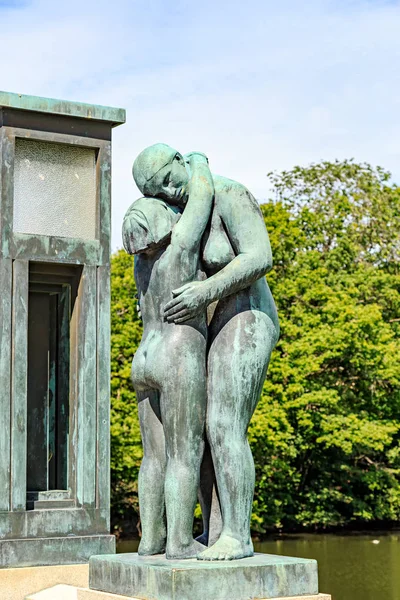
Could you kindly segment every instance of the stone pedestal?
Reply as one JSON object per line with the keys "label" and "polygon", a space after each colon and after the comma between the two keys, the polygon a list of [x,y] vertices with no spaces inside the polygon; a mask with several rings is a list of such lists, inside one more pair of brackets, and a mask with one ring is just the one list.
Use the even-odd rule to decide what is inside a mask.
{"label": "stone pedestal", "polygon": [[135,553],[129,554],[93,556],[89,562],[89,585],[90,589],[146,600],[241,600],[291,598],[299,596],[318,596],[318,581],[317,562],[312,560],[256,553],[253,557],[240,560],[211,562],[194,560],[166,560],[165,556],[141,557]]}
{"label": "stone pedestal", "polygon": [[[28,596],[23,600],[139,600],[141,599],[124,596],[111,594],[108,593],[66,585],[58,585],[41,592]],[[277,598],[276,600],[332,600],[332,596],[325,594],[320,594],[316,595],[312,595],[281,598]],[[214,597],[205,599],[203,600],[214,600]],[[261,600],[269,600],[267,599],[258,599]]]}

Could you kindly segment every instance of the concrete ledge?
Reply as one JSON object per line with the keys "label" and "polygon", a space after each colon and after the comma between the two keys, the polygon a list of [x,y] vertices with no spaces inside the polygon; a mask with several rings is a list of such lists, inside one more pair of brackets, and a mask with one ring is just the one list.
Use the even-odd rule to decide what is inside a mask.
{"label": "concrete ledge", "polygon": [[77,117],[94,120],[102,120],[111,122],[114,125],[125,123],[126,115],[124,109],[79,103],[63,100],[39,97],[0,91],[0,107],[7,107],[22,110],[26,110],[44,113],[58,114],[73,117]]}
{"label": "concrete ledge", "polygon": [[111,600],[137,600],[135,599],[130,599],[125,596],[115,595],[102,592],[98,592],[90,590],[67,585],[59,585],[28,596],[24,600]]}
{"label": "concrete ledge", "polygon": [[[81,564],[79,565],[70,565],[39,567],[0,569],[0,596],[1,600],[24,600],[28,594],[32,594],[55,585],[64,583],[83,588],[88,588],[89,572],[89,564]],[[59,600],[56,596],[53,600]]]}
{"label": "concrete ledge", "polygon": [[63,564],[86,564],[91,556],[95,554],[109,554],[115,552],[115,536],[103,534],[102,535],[70,536],[43,538],[7,539],[0,540],[0,568],[48,566],[55,566]]}
{"label": "concrete ledge", "polygon": [[246,600],[255,599],[295,597],[318,596],[318,582],[317,561],[277,555],[256,554],[252,557],[230,561],[199,561],[195,559],[183,560],[167,560],[164,555],[146,557],[140,556],[136,552],[127,554],[92,556],[89,562],[89,589],[147,600]]}
{"label": "concrete ledge", "polygon": [[[59,585],[35,594],[27,596],[25,600],[138,600],[140,599],[124,596],[111,594],[106,592],[84,589],[66,585]],[[276,600],[332,600],[330,595],[322,594],[307,596],[301,596],[281,598],[277,598]]]}

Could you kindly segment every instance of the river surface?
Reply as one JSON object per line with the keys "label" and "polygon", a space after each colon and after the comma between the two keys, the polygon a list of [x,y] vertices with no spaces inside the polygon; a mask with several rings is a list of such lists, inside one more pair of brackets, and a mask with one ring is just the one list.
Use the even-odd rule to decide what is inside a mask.
{"label": "river surface", "polygon": [[[255,542],[255,550],[259,552],[317,559],[319,567],[320,592],[331,593],[333,600],[400,600],[400,531],[392,532],[383,534],[359,534],[337,535],[333,534],[321,535],[312,534],[306,535],[292,535],[260,542]],[[117,552],[136,552],[139,541],[132,541],[121,541],[118,545]]]}

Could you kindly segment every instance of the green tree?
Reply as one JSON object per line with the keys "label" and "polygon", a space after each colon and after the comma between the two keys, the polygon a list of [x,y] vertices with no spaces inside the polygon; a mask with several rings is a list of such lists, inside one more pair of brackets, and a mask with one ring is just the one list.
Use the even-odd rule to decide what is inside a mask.
{"label": "green tree", "polygon": [[265,531],[267,527],[319,527],[394,520],[400,518],[399,455],[400,390],[400,348],[399,341],[400,277],[398,260],[400,241],[400,190],[390,183],[390,175],[381,169],[372,169],[369,165],[335,161],[270,175],[276,198],[262,207],[273,248],[275,268],[268,278],[280,313],[282,334],[271,363],[260,404],[251,425],[251,438],[257,466],[256,502],[253,522],[256,530]]}
{"label": "green tree", "polygon": [[136,290],[133,271],[133,259],[123,249],[113,255],[111,269],[111,372],[111,454],[112,520],[116,533],[123,526],[124,531],[135,533],[138,514],[137,478],[142,454],[136,399],[130,379],[131,364],[134,352],[140,341],[142,329],[136,306]]}
{"label": "green tree", "polygon": [[[272,243],[275,265],[268,279],[279,310],[282,329],[280,340],[273,355],[261,400],[250,427],[249,435],[255,459],[257,476],[252,529],[261,533],[273,528],[320,528],[400,519],[400,344],[400,284],[399,259],[400,237],[400,191],[384,170],[349,161],[318,164],[270,175],[275,198],[261,207]],[[131,360],[141,337],[141,323],[137,316],[132,259],[121,250],[112,258],[112,416],[111,420],[113,521],[117,527],[137,519],[137,474],[142,454],[135,396],[129,380]]]}

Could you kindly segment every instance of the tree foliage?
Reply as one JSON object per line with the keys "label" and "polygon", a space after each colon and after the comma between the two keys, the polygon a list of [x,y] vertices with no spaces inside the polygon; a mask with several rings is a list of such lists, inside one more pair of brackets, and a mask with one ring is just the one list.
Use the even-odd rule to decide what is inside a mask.
{"label": "tree foliage", "polygon": [[116,533],[123,527],[134,533],[138,514],[137,479],[142,453],[136,398],[130,380],[130,374],[133,355],[140,341],[142,332],[141,322],[137,314],[135,297],[136,293],[133,270],[133,260],[123,249],[112,256],[111,275],[111,372],[111,454],[112,520]]}
{"label": "tree foliage", "polygon": [[[319,528],[400,519],[400,341],[400,189],[390,182],[390,173],[351,161],[321,163],[270,176],[275,198],[261,206],[273,248],[274,267],[268,278],[279,312],[281,323],[281,338],[273,355],[260,403],[250,426],[249,436],[255,460],[257,476],[252,528],[261,533],[273,528]],[[112,275],[112,472],[114,516],[119,521],[130,511],[137,511],[136,479],[141,453],[135,398],[129,382],[130,361],[142,334],[135,307],[132,261],[122,251],[113,256]]]}

